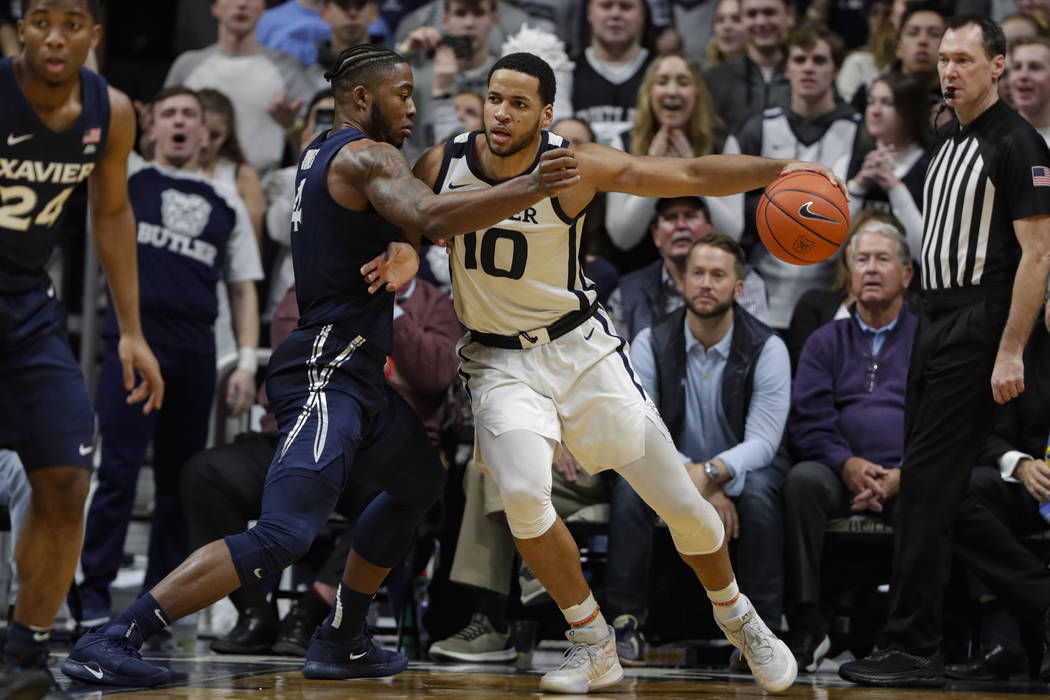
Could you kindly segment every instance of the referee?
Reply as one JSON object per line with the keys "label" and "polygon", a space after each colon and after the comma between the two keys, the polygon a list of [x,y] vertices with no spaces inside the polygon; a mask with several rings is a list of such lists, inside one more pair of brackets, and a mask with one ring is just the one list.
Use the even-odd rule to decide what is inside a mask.
{"label": "referee", "polygon": [[1006,44],[1001,27],[986,17],[971,15],[949,19],[939,49],[938,65],[941,87],[957,117],[928,168],[924,192],[922,261],[922,315],[911,359],[905,421],[905,447],[896,525],[890,613],[879,652],[839,667],[842,678],[869,686],[940,686],[945,682],[940,650],[943,588],[949,575],[953,521],[970,476],[976,454],[990,432],[1000,405],[1018,396],[1024,390],[1022,352],[1042,301],[1050,268],[1050,153],[1043,139],[1023,118],[998,99],[996,82],[1003,73]]}

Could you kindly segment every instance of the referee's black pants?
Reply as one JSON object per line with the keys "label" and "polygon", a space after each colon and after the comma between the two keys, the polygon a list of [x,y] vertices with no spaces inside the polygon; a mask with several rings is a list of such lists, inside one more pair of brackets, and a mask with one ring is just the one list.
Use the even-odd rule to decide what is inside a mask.
{"label": "referee's black pants", "polygon": [[1001,294],[987,300],[985,290],[973,289],[930,294],[923,302],[923,312],[913,346],[909,370],[901,485],[896,515],[890,613],[884,631],[886,645],[928,657],[939,650],[941,640],[943,590],[950,574],[954,520],[969,482],[978,451],[990,433],[999,412],[991,390],[990,378],[1009,307],[1009,297]]}

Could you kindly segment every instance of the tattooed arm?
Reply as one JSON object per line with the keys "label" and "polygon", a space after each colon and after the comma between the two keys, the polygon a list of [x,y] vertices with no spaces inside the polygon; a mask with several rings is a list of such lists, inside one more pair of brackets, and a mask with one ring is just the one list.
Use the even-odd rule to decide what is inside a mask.
{"label": "tattooed arm", "polygon": [[[494,187],[478,190],[437,195],[422,181],[414,175],[405,157],[395,148],[387,144],[361,140],[361,147],[345,147],[333,162],[329,174],[329,185],[337,201],[344,202],[339,194],[364,197],[380,215],[407,232],[417,232],[429,238],[446,238],[493,225],[549,196],[554,196],[560,191],[577,183],[579,179],[574,158],[568,149],[554,149],[543,154],[540,167],[536,172],[514,178]],[[419,245],[413,234],[407,233],[410,242]],[[434,149],[423,157],[433,158]]]}

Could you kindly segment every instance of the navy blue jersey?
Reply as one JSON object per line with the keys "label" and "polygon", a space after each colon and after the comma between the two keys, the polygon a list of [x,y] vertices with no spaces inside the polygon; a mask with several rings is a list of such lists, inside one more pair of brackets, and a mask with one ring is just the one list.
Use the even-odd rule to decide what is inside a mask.
{"label": "navy blue jersey", "polygon": [[[213,325],[217,314],[216,285],[226,265],[228,243],[238,224],[238,214],[233,201],[211,182],[191,173],[142,161],[133,155],[129,169],[128,190],[137,225],[140,310],[145,334],[150,343],[206,350],[214,349]],[[110,303],[104,329],[104,334],[115,336],[120,333]]]}
{"label": "navy blue jersey", "polygon": [[96,73],[82,68],[80,72],[82,109],[80,117],[72,127],[62,132],[54,132],[40,120],[18,86],[9,57],[0,61],[0,169],[0,293],[24,292],[46,284],[47,276],[44,267],[51,255],[59,232],[58,223],[67,200],[75,187],[89,176],[106,147],[110,121],[110,104],[105,80]]}
{"label": "navy blue jersey", "polygon": [[296,177],[296,193],[291,222],[291,246],[300,318],[299,328],[332,324],[339,335],[350,338],[361,336],[367,340],[372,350],[389,354],[392,346],[393,293],[382,290],[370,295],[365,281],[359,270],[363,265],[385,251],[389,243],[399,239],[399,229],[373,210],[351,211],[336,203],[328,191],[326,177],[329,162],[344,145],[369,136],[354,128],[324,133],[312,142],[301,156]]}

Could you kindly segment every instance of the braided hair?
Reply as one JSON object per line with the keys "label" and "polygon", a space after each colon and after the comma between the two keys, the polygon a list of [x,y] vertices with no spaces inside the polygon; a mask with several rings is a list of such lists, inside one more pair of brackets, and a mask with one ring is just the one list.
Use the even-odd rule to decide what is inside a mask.
{"label": "braided hair", "polygon": [[369,44],[362,44],[343,50],[323,77],[330,82],[338,103],[359,84],[372,89],[377,78],[384,76],[395,66],[407,62],[405,58],[396,52],[379,45]]}

